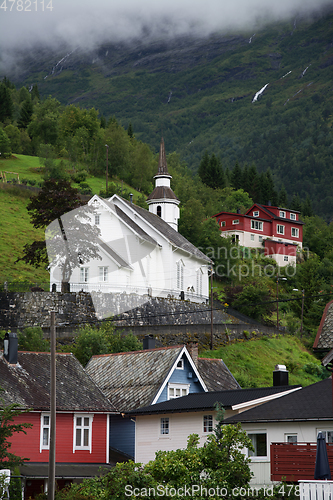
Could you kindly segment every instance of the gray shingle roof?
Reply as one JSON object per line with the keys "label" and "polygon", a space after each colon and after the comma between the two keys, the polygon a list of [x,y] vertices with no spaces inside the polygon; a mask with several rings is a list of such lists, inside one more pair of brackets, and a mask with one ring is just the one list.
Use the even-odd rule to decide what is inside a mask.
{"label": "gray shingle roof", "polygon": [[153,405],[133,410],[131,413],[135,415],[147,414],[180,412],[214,410],[214,406],[216,402],[220,402],[225,409],[230,409],[232,406],[287,391],[298,386],[281,386],[279,387],[256,388],[229,390],[213,392],[197,393],[192,393],[183,397],[174,399]]}
{"label": "gray shingle roof", "polygon": [[[0,393],[3,405],[16,404],[26,408],[42,411],[50,409],[50,353],[18,352],[18,362],[15,366],[8,364],[1,352],[0,357],[0,386],[4,391]],[[80,411],[111,412],[115,411],[113,407],[88,375],[77,359],[71,354],[62,354],[56,353],[56,379],[57,411]]]}
{"label": "gray shingle roof", "polygon": [[143,406],[150,405],[181,351],[184,346],[174,346],[161,348],[121,353],[93,356],[86,367],[87,372],[105,395],[115,407],[118,411],[126,411]]}
{"label": "gray shingle roof", "polygon": [[211,260],[197,248],[178,232],[171,227],[171,226],[158,216],[136,205],[132,204],[126,200],[121,200],[128,204],[133,211],[137,213],[160,233],[174,246],[179,248],[190,254],[195,256],[200,259],[206,262],[211,262]]}
{"label": "gray shingle roof", "polygon": [[332,381],[330,378],[301,389],[275,400],[263,404],[258,407],[253,408],[231,417],[225,420],[225,423],[248,422],[265,422],[288,421],[295,421],[316,420],[320,419],[333,420],[332,395]]}
{"label": "gray shingle roof", "polygon": [[198,368],[201,375],[207,387],[208,391],[216,391],[236,389],[241,389],[238,383],[229,370],[225,364],[222,359],[198,358]]}
{"label": "gray shingle roof", "polygon": [[166,199],[171,199],[178,200],[178,199],[171,188],[167,186],[156,186],[153,191],[147,198],[147,200]]}
{"label": "gray shingle roof", "polygon": [[313,347],[314,349],[323,350],[329,350],[333,348],[333,300],[326,305],[315,340]]}

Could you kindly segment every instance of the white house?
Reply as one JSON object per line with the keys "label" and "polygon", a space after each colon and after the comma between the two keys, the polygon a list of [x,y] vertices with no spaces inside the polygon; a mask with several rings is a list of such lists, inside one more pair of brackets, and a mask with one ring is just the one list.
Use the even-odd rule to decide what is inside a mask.
{"label": "white house", "polygon": [[[158,173],[155,177],[156,187],[147,200],[149,211],[142,208],[115,195],[106,200],[94,194],[87,205],[94,210],[89,223],[99,228],[99,235],[95,241],[100,259],[93,258],[74,266],[69,281],[71,291],[81,291],[107,294],[111,293],[126,294],[136,294],[135,306],[140,305],[140,297],[143,303],[147,296],[171,298],[182,298],[195,302],[204,302],[209,298],[208,275],[211,260],[178,232],[179,202],[170,187],[170,177],[167,168],[163,138],[160,150]],[[61,273],[59,267],[51,265],[51,286],[61,289]],[[117,311],[102,310],[100,317],[113,313],[131,309],[125,297]],[[71,233],[67,235],[67,243],[71,247],[71,236],[76,233],[71,229]],[[73,245],[74,249],[73,253],[80,256],[81,252],[77,244]],[[105,297],[100,297],[98,301],[105,302]],[[63,225],[66,233],[65,222]]]}
{"label": "white house", "polygon": [[268,401],[279,398],[279,401],[289,394],[299,390],[301,386],[272,386],[274,387],[229,390],[201,393],[193,393],[183,397],[139,408],[128,413],[129,416],[135,416],[136,423],[135,438],[135,462],[146,463],[155,458],[155,453],[159,450],[168,451],[186,447],[188,435],[195,433],[200,436],[200,445],[204,445],[207,438],[213,431],[216,424],[216,414],[215,403],[218,402],[222,404],[225,410],[225,417],[230,417],[241,412],[247,413],[247,409],[261,405]]}

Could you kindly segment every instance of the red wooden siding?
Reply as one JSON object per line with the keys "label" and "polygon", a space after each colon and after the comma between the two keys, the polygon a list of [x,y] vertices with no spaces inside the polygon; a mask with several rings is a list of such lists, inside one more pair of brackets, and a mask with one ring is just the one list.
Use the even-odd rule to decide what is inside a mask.
{"label": "red wooden siding", "polygon": [[[314,474],[317,443],[297,443],[293,444],[287,443],[272,443],[270,446],[271,468],[271,481],[281,481],[283,477],[287,481],[295,482],[302,479],[310,480],[314,478]],[[333,469],[333,443],[326,444],[331,471]]]}
{"label": "red wooden siding", "polygon": [[[107,438],[106,433],[108,416],[104,414],[94,414],[92,426],[92,453],[88,450],[77,450],[73,455],[73,414],[66,414],[58,413],[56,421],[56,462],[96,463],[106,463],[106,458]],[[12,446],[10,451],[16,454],[30,459],[31,462],[48,462],[49,458],[49,450],[40,450],[40,413],[31,413],[33,412],[19,416],[14,421],[18,423],[25,422],[29,422],[33,424],[32,428],[27,430],[27,436],[22,433],[12,435],[11,440]]]}

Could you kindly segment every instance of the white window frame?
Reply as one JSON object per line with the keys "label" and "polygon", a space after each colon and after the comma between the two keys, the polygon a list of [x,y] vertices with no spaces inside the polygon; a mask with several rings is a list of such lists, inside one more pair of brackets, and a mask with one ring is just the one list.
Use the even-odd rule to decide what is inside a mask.
{"label": "white window frame", "polygon": [[177,289],[180,290],[184,290],[184,264],[182,260],[179,260],[177,263]]}
{"label": "white window frame", "polygon": [[221,221],[221,225],[220,223],[221,227],[225,227],[226,225],[226,221]]}
{"label": "white window frame", "polygon": [[[43,413],[45,412],[41,413],[40,433],[40,452],[43,450],[49,450],[50,438],[50,430],[51,418],[50,413]],[[44,428],[46,430],[47,428],[48,432],[48,444],[44,444]],[[48,424],[44,424],[44,418],[48,416]]]}
{"label": "white window frame", "polygon": [[197,295],[202,296],[202,286],[203,278],[202,280],[203,274],[203,272],[201,268],[196,271],[196,287],[197,287],[196,291]]}
{"label": "white window frame", "polygon": [[279,234],[284,235],[285,233],[285,226],[280,224],[277,224],[277,234]]}
{"label": "white window frame", "polygon": [[[285,433],[285,442],[291,444],[296,444],[298,440],[298,436],[297,433]],[[294,441],[289,440],[289,438],[296,438],[296,440]]]}
{"label": "white window frame", "polygon": [[[316,436],[315,439],[316,442],[318,434],[320,432],[322,432],[325,438],[326,443],[333,443],[333,428],[319,428],[318,427]],[[327,440],[327,438],[328,436],[329,440]],[[328,435],[329,432],[329,437]]]}
{"label": "white window frame", "polygon": [[289,260],[287,255],[284,255],[284,262],[288,262],[288,260]]}
{"label": "white window frame", "polygon": [[259,236],[259,242],[261,243],[263,240],[263,238],[260,234]]}
{"label": "white window frame", "polygon": [[253,234],[251,234],[251,241],[254,241],[255,239],[255,235]]}
{"label": "white window frame", "polygon": [[297,220],[297,217],[295,213],[290,213],[290,219],[293,220]]}
{"label": "white window frame", "polygon": [[[79,413],[75,413],[73,420],[73,454],[75,451],[86,450],[92,453],[92,431],[93,415],[89,414]],[[88,445],[81,444],[77,445],[77,431],[79,428],[81,431],[81,438],[80,442],[84,441],[84,430],[88,430],[89,434],[88,435]],[[77,419],[81,418],[81,425],[78,424]],[[88,419],[88,425],[86,425],[85,419]]]}
{"label": "white window frame", "polygon": [[100,225],[100,215],[102,214],[97,213],[99,214],[95,214],[94,219],[95,225]]}
{"label": "white window frame", "polygon": [[239,219],[234,219],[236,220],[232,220],[232,224],[234,225],[239,224]]}
{"label": "white window frame", "polygon": [[159,433],[160,431],[160,436],[169,436],[170,434],[170,421],[169,417],[161,417],[160,422],[160,428]]}
{"label": "white window frame", "polygon": [[[251,459],[251,461],[256,461],[267,460],[268,452],[268,450],[267,431],[259,430],[255,430],[251,431],[247,431],[248,436],[251,440],[255,448],[255,452],[248,450],[248,455]],[[266,437],[266,455],[257,455],[256,445],[252,436],[257,436],[259,435],[265,435]]]}
{"label": "white window frame", "polygon": [[[189,392],[190,384],[169,383],[168,383],[168,400],[175,399],[189,394]],[[180,393],[179,395],[175,395],[177,389]],[[185,392],[185,394],[182,393]]]}
{"label": "white window frame", "polygon": [[[291,229],[291,236],[297,238],[299,238],[299,228],[293,227]],[[296,234],[293,234],[294,233]]]}
{"label": "white window frame", "polygon": [[207,415],[203,415],[203,433],[207,434],[213,432],[214,428],[214,421],[212,413]]}
{"label": "white window frame", "polygon": [[80,267],[80,283],[87,283],[89,280],[89,267]]}
{"label": "white window frame", "polygon": [[253,217],[259,217],[259,211],[253,211]]}
{"label": "white window frame", "polygon": [[184,370],[184,359],[182,358],[179,360],[178,361],[176,367],[176,369],[180,370]]}
{"label": "white window frame", "polygon": [[251,220],[251,229],[257,230],[259,231],[263,231],[263,222],[261,221],[255,220]]}
{"label": "white window frame", "polygon": [[99,282],[108,282],[108,266],[100,266],[99,269]]}
{"label": "white window frame", "polygon": [[279,214],[280,217],[282,218],[286,218],[286,212],[284,211],[280,211]]}

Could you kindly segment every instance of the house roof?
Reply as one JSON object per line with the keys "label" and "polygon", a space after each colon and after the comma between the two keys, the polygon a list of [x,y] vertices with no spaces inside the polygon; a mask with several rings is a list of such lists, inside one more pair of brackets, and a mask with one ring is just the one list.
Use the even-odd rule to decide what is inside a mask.
{"label": "house roof", "polygon": [[240,389],[240,386],[225,364],[222,359],[198,358],[198,368],[201,375],[207,387],[208,391],[218,391],[225,390]]}
{"label": "house roof", "polygon": [[127,411],[142,406],[150,405],[180,354],[184,346],[180,345],[176,346],[112,354],[93,356],[86,367],[87,372],[105,395],[119,411]]}
{"label": "house roof", "polygon": [[115,194],[110,201],[119,200],[127,205],[133,212],[137,214],[156,230],[174,246],[195,257],[206,262],[211,262],[211,260],[177,231],[175,230],[159,216],[150,212],[149,211],[131,203]]}
{"label": "house roof", "polygon": [[[3,405],[15,404],[38,411],[47,411],[50,407],[50,353],[24,352],[18,352],[18,363],[14,365],[9,364],[5,359],[2,353],[0,353],[0,384],[3,391],[0,395]],[[57,411],[92,411],[96,413],[101,412],[115,412],[114,408],[87,374],[77,359],[71,354],[64,354],[56,353],[56,385]]]}
{"label": "house roof", "polygon": [[[271,207],[255,203],[251,208],[247,210],[245,214],[241,214],[229,212],[221,212],[212,216],[215,217],[222,215],[229,215],[236,216],[239,218],[243,217],[244,218],[249,218],[253,219],[253,215],[249,213],[255,208],[260,208],[267,216],[266,218],[262,217],[256,217],[256,219],[266,221],[270,221],[273,219],[282,221],[285,223],[286,221],[293,224],[304,225],[303,221],[297,220],[293,220],[287,219],[283,217],[280,217],[270,210]],[[292,213],[300,213],[299,211],[293,210]],[[272,207],[279,210],[279,207]],[[280,209],[285,211],[286,209]]]}
{"label": "house roof", "polygon": [[276,387],[257,388],[245,389],[227,390],[214,392],[198,393],[192,393],[183,397],[174,399],[153,405],[140,408],[129,413],[136,415],[166,413],[177,413],[193,411],[209,411],[214,410],[214,406],[216,402],[221,403],[225,409],[231,409],[235,406],[247,402],[254,401],[272,396],[278,397],[278,394],[282,394],[286,391],[297,389],[297,386],[274,386]]}
{"label": "house roof", "polygon": [[326,306],[322,316],[321,320],[314,343],[312,348],[319,350],[325,350],[327,351],[333,348],[333,299]]}
{"label": "house roof", "polygon": [[277,400],[270,401],[231,417],[225,420],[226,424],[239,422],[246,423],[289,421],[326,420],[333,420],[332,395],[332,380],[329,378],[282,397]]}

